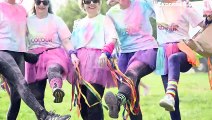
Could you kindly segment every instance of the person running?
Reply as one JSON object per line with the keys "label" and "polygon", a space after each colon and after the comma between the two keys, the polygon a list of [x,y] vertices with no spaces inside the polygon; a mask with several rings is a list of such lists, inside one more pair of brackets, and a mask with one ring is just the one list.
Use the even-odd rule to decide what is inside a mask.
{"label": "person running", "polygon": [[27,39],[29,52],[37,54],[40,54],[38,61],[34,64],[26,63],[26,79],[32,92],[44,108],[44,96],[46,85],[47,79],[49,80],[50,86],[53,92],[54,99],[54,103],[61,103],[65,94],[62,88],[63,80],[67,78],[68,73],[71,72],[71,59],[68,57],[71,57],[71,52],[68,56],[68,52],[74,51],[70,41],[71,33],[67,26],[61,18],[53,14],[51,4],[49,0],[35,0],[33,11],[33,15],[27,18],[27,24],[28,32]]}
{"label": "person running", "polygon": [[26,105],[32,109],[38,117],[39,120],[54,120],[52,119],[65,120],[70,118],[70,116],[69,115],[61,116],[52,112],[48,112],[36,99],[27,86],[26,82],[23,75],[24,73],[24,55],[26,51],[25,35],[26,33],[26,17],[27,15],[25,9],[21,6],[14,1],[16,0],[6,0],[2,2],[0,2],[0,73],[7,79],[5,79],[10,88],[10,106],[9,110],[7,114],[7,119],[10,120],[15,120],[17,117],[20,108],[21,98],[26,104]]}
{"label": "person running", "polygon": [[[137,89],[141,90],[140,89],[141,86],[143,89],[143,94],[144,96],[148,95],[150,91],[150,87],[147,85],[141,80],[139,84],[140,87]],[[107,5],[110,7],[112,7],[116,5],[117,4],[118,4],[117,0],[107,0]],[[139,91],[139,92],[140,92],[141,91]]]}
{"label": "person running", "polygon": [[[121,53],[118,59],[118,66],[121,71],[128,77],[132,80],[134,89],[136,90],[136,95],[137,95],[134,109],[130,113],[130,120],[142,120],[142,114],[139,105],[139,92],[138,87],[139,89],[140,78],[144,77],[154,71],[155,67],[156,59],[157,48],[158,46],[156,41],[152,35],[152,27],[149,18],[153,17],[155,16],[154,11],[150,6],[149,2],[144,0],[113,0],[112,5],[117,4],[109,9],[106,15],[110,17],[115,25],[117,32],[119,36]],[[123,83],[120,83],[118,92],[116,95],[111,92],[107,92],[105,96],[105,101],[109,109],[109,116],[113,118],[118,118],[118,114],[120,110],[120,105],[125,105],[128,101],[132,101],[132,92],[129,86]],[[114,47],[115,41],[114,41],[104,47],[102,54],[111,54]],[[105,62],[101,64],[106,64]]]}
{"label": "person running", "polygon": [[189,28],[190,24],[193,27],[199,26],[203,27],[203,20],[201,16],[197,14],[196,10],[189,4],[189,2],[173,0],[163,0],[161,1],[155,1],[154,8],[156,13],[157,31],[157,39],[159,46],[157,57],[157,64],[156,73],[160,74],[162,79],[166,94],[163,99],[160,100],[159,105],[164,108],[168,111],[170,111],[171,117],[172,120],[180,120],[181,118],[180,113],[179,102],[178,91],[177,93],[179,79],[180,75],[180,72],[187,72],[191,67],[197,63],[195,57],[192,50],[179,44],[183,39],[190,39],[189,32]]}

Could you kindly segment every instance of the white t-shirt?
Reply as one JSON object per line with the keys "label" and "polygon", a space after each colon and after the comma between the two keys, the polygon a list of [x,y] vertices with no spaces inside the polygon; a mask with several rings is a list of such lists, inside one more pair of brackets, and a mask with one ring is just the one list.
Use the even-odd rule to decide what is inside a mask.
{"label": "white t-shirt", "polygon": [[118,39],[118,35],[117,34],[114,26],[110,18],[107,17],[101,14],[100,14],[93,18],[91,18],[85,17],[85,18],[78,20],[75,21],[72,34],[71,40],[73,44],[75,49],[84,48],[82,47],[98,49],[103,49],[104,45],[111,42],[113,38],[116,39]]}
{"label": "white t-shirt", "polygon": [[13,5],[6,2],[1,2],[0,5],[0,50],[6,50],[20,52],[25,52],[26,50],[25,36],[26,34],[26,19],[27,15],[25,9],[21,6],[17,4],[15,4]]}
{"label": "white t-shirt", "polygon": [[61,47],[62,41],[63,40],[71,37],[71,33],[68,28],[67,26],[61,18],[57,16],[52,14],[48,14],[48,15],[46,18],[40,19],[34,15],[30,17],[27,19],[28,35],[27,39],[28,45],[28,49],[32,49],[40,47],[53,48],[57,47]]}
{"label": "white t-shirt", "polygon": [[[188,39],[190,38],[189,33],[189,26],[190,24],[193,28],[194,27],[198,26],[203,20],[202,16],[201,16],[197,13],[195,9],[194,9],[190,6],[186,6],[186,4],[172,5],[163,6],[160,4],[154,4],[155,11],[156,15],[157,27],[157,40],[159,44],[160,45],[165,43],[174,42],[178,42],[183,39]],[[176,30],[170,30],[169,27],[172,24],[174,24],[178,26]]]}

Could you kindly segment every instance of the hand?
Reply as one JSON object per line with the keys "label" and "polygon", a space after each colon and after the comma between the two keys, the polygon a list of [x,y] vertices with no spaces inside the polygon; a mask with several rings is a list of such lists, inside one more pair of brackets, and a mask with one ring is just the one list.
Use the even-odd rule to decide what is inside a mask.
{"label": "hand", "polygon": [[212,15],[208,15],[210,16],[207,16],[207,20],[210,21],[212,20]]}
{"label": "hand", "polygon": [[71,54],[71,60],[75,68],[79,65],[79,60],[76,55],[77,54]]}
{"label": "hand", "polygon": [[104,53],[102,53],[99,58],[98,63],[100,67],[105,67],[107,65],[107,61],[108,59],[106,54]]}

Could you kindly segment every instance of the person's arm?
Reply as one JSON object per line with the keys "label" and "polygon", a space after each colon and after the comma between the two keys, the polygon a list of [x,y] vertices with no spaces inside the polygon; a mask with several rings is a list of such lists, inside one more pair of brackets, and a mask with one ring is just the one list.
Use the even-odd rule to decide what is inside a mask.
{"label": "person's arm", "polygon": [[198,25],[199,27],[204,28],[206,24],[205,23],[204,21],[200,22]]}
{"label": "person's arm", "polygon": [[190,7],[185,10],[185,15],[184,13],[185,17],[184,15],[185,18],[193,28],[198,26],[204,28],[205,27],[204,18],[199,14],[198,13],[194,8]]}
{"label": "person's arm", "polygon": [[106,16],[104,25],[105,29],[105,41],[106,43],[102,50],[102,53],[100,57],[99,58],[99,65],[103,67],[104,66],[107,64],[107,59],[110,58],[112,53],[114,49],[118,39],[118,35],[116,31],[115,27],[111,19],[107,16]]}
{"label": "person's arm", "polygon": [[72,50],[74,50],[74,48],[71,42],[70,38],[66,38],[62,40],[62,45],[67,51]]}
{"label": "person's arm", "polygon": [[149,16],[155,19],[156,19],[155,10],[154,5],[156,4],[155,1],[156,0],[145,0],[146,3],[148,7]]}
{"label": "person's arm", "polygon": [[79,64],[79,60],[76,55],[76,51],[73,46],[71,42],[70,38],[65,38],[67,39],[63,39],[62,42],[63,47],[68,51],[69,57],[70,57],[72,62],[75,67],[77,67]]}
{"label": "person's arm", "polygon": [[113,51],[115,47],[115,43],[116,44],[118,39],[118,35],[116,31],[115,27],[110,17],[106,16],[104,26],[105,24],[104,28],[105,32],[105,43],[106,41],[104,48],[103,47],[102,52],[106,54],[108,58],[109,58]]}
{"label": "person's arm", "polygon": [[76,52],[72,43],[70,39],[71,35],[71,33],[68,28],[67,26],[61,18],[57,19],[59,20],[58,23],[58,33],[61,40],[62,45],[66,50],[68,53],[70,58],[71,58],[72,62],[76,68],[77,65],[78,67],[79,61],[79,60],[76,55]]}

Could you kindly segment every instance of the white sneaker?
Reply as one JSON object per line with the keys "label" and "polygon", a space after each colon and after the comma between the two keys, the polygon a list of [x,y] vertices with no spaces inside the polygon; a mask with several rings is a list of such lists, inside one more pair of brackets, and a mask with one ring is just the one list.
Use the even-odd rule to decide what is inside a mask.
{"label": "white sneaker", "polygon": [[171,111],[175,111],[175,107],[173,106],[175,106],[175,102],[174,97],[169,94],[166,94],[164,98],[160,100],[160,101],[159,105],[164,108],[166,109],[164,110]]}

